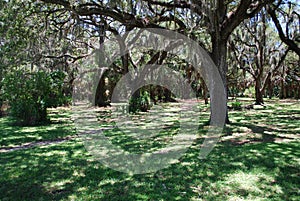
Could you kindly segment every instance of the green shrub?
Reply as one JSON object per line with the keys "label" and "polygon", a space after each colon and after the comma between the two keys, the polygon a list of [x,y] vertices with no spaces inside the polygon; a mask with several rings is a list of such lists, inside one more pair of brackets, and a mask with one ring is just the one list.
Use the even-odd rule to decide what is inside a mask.
{"label": "green shrub", "polygon": [[134,94],[131,98],[129,102],[129,112],[134,113],[141,111],[144,112],[148,111],[150,108],[150,95],[147,91],[143,90],[139,90],[134,93]]}
{"label": "green shrub", "polygon": [[242,110],[242,103],[238,101],[233,102],[231,104],[233,109],[236,110]]}
{"label": "green shrub", "polygon": [[48,73],[44,72],[38,72],[30,73],[22,71],[15,71],[15,72],[6,76],[4,80],[4,98],[9,101],[10,109],[10,115],[23,125],[33,125],[41,123],[47,121],[47,107],[54,107],[64,103],[65,99],[62,92],[64,76],[61,72]]}

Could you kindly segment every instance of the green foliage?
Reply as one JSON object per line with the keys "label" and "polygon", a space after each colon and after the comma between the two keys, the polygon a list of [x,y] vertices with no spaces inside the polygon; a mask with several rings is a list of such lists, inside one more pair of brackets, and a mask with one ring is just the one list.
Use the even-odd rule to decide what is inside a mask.
{"label": "green foliage", "polygon": [[69,105],[71,102],[71,97],[67,96],[63,93],[63,91],[65,87],[64,78],[65,80],[66,75],[64,72],[60,71],[54,71],[47,76],[50,77],[50,89],[51,87],[50,95],[47,100],[48,106],[49,107],[55,107],[65,105]]}
{"label": "green foliage", "polygon": [[54,107],[62,104],[66,101],[63,95],[62,91],[64,76],[65,75],[61,72],[46,73],[41,71],[39,72],[29,73],[19,70],[14,73],[8,74],[4,79],[4,98],[9,101],[10,109],[10,114],[18,120],[18,122],[24,125],[34,125],[43,122],[47,121],[47,107]]}
{"label": "green foliage", "polygon": [[175,97],[175,96],[172,92],[165,88],[161,86],[157,85],[148,85],[141,88],[137,91],[134,93],[129,102],[129,112],[133,113],[142,112],[146,112],[150,109],[152,101],[152,104],[171,102],[176,102]]}
{"label": "green foliage", "polygon": [[244,94],[246,98],[247,97],[254,97],[255,95],[255,88],[256,87],[252,86],[246,89]]}
{"label": "green foliage", "polygon": [[233,109],[236,110],[242,110],[242,103],[238,101],[233,102],[231,104]]}
{"label": "green foliage", "polygon": [[129,102],[129,112],[134,113],[141,111],[144,112],[148,111],[150,108],[150,96],[149,92],[148,92],[144,90],[138,90],[138,91],[134,93],[134,94],[131,98]]}

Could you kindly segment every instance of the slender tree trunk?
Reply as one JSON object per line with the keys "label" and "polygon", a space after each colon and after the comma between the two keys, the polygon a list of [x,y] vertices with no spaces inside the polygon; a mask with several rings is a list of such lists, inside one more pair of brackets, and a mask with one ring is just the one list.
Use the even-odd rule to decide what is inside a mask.
{"label": "slender tree trunk", "polygon": [[269,80],[268,87],[268,94],[270,100],[273,96],[273,85],[271,80]]}
{"label": "slender tree trunk", "polygon": [[285,99],[287,96],[285,84],[285,66],[283,66],[283,68],[281,78],[281,86],[280,97],[281,99]]}
{"label": "slender tree trunk", "polygon": [[200,77],[202,91],[203,93],[202,94],[206,105],[207,103],[208,105],[208,89],[205,82],[202,77]]}
{"label": "slender tree trunk", "polygon": [[107,102],[105,94],[105,80],[104,73],[102,73],[101,78],[99,82],[97,88],[96,95],[95,99],[96,97],[95,103],[96,103],[95,105],[100,107],[104,107],[108,105]]}

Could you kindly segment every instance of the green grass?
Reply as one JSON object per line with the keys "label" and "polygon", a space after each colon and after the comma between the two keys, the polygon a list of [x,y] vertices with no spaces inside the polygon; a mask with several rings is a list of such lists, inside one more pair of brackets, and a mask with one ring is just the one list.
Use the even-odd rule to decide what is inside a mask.
{"label": "green grass", "polygon": [[[241,143],[250,141],[278,142],[295,140],[299,140],[300,130],[300,102],[293,100],[269,100],[265,105],[265,109],[255,110],[251,109],[251,110],[244,109],[243,111],[231,111],[230,114],[231,124],[226,126],[226,130],[227,136],[222,137],[222,140],[228,140],[237,143]],[[251,103],[251,101],[247,99],[240,98],[240,101],[244,104],[242,105],[247,105]]]}
{"label": "green grass", "polygon": [[50,125],[33,126],[25,127],[15,125],[11,118],[0,118],[0,146],[8,148],[11,147],[22,146],[27,145],[31,143],[43,141],[48,141],[66,138],[75,134],[75,131],[73,127],[72,123],[70,119],[70,111],[65,109],[60,109],[62,110],[56,109],[49,110],[50,114],[49,116],[52,121]]}
{"label": "green grass", "polygon": [[[70,114],[68,110],[51,110],[52,125],[33,127],[20,127],[12,126],[8,118],[0,118],[1,143],[0,160],[0,200],[114,200],[207,200],[299,200],[300,194],[300,150],[299,135],[300,103],[295,101],[281,102],[277,100],[272,100],[266,103],[266,108],[262,110],[252,110],[230,111],[231,125],[226,126],[221,140],[207,158],[200,160],[198,156],[202,139],[197,140],[180,160],[181,161],[153,174],[137,175],[130,175],[107,168],[93,158],[85,149],[79,138],[74,137],[60,143],[44,144],[24,149],[8,151],[3,149],[19,146],[26,144],[65,138],[69,136],[75,136],[74,127],[70,120]],[[163,146],[163,142],[159,143],[162,138],[168,138],[167,132],[172,131],[176,132],[176,121],[170,117],[175,123],[169,127],[165,127],[160,135],[148,142],[142,140],[133,142],[131,138],[123,135],[119,136],[114,132],[107,133],[116,143],[133,152],[138,152],[141,144],[145,143],[147,149]],[[102,127],[108,127],[114,124],[107,108],[99,112]],[[205,122],[207,122],[209,109],[201,104],[201,111],[199,135],[205,133]],[[242,104],[250,104],[249,100],[242,100]]]}

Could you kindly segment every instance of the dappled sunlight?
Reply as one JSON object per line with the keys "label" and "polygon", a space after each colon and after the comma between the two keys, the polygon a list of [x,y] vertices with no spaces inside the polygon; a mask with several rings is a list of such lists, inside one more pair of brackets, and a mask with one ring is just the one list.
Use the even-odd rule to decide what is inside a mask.
{"label": "dappled sunlight", "polygon": [[104,0],[100,1],[60,0],[18,1],[0,0],[0,201],[54,201],[98,201],[236,201],[240,200],[257,201],[279,201],[283,200],[300,201],[300,38],[300,5],[298,1],[244,0],[233,1],[183,0]]}
{"label": "dappled sunlight", "polygon": [[300,125],[300,103],[296,101],[288,102],[279,110],[279,105],[277,101],[271,101],[266,103],[266,108],[258,111],[254,110],[230,111],[231,119],[231,124],[226,126],[225,130],[227,134],[222,137],[222,141],[230,141],[235,144],[239,144],[261,142],[268,142],[272,141],[277,142],[286,142],[298,140],[300,139],[300,135],[299,131]]}
{"label": "dappled sunlight", "polygon": [[[227,200],[296,200],[299,194],[298,186],[299,182],[300,159],[298,130],[288,125],[300,125],[296,120],[289,120],[289,123],[283,123],[282,127],[274,127],[270,121],[261,120],[260,114],[265,116],[263,109],[258,112],[238,111],[231,114],[232,124],[227,126],[221,140],[207,157],[202,159],[198,158],[202,143],[207,135],[206,131],[211,127],[204,123],[209,119],[208,113],[201,112],[209,110],[208,106],[202,106],[199,119],[200,124],[197,137],[186,153],[173,164],[152,174],[138,175],[130,175],[107,168],[95,158],[86,150],[80,137],[70,138],[59,143],[38,144],[34,146],[21,149],[2,152],[0,163],[0,182],[4,185],[0,186],[1,196],[10,200],[115,200],[120,200],[120,196],[126,200],[175,200]],[[176,118],[172,116],[173,112],[167,112],[166,125],[161,132],[149,139],[134,139],[115,128],[111,129],[114,124],[110,119],[110,108],[94,108],[97,112],[99,127],[103,129],[113,142],[131,153],[151,152],[165,147],[178,132],[179,127]],[[34,127],[35,129],[25,133],[14,132],[24,128],[18,127],[13,127],[5,123],[0,125],[0,127],[6,128],[5,135],[1,140],[7,146],[8,142],[15,144],[21,142],[26,143],[37,142],[35,137],[44,136],[41,140],[52,139],[58,136],[74,135],[72,126],[61,130],[58,124]],[[268,113],[272,121],[283,121],[275,114]],[[150,123],[153,127],[158,123],[152,124],[143,117],[144,124]],[[146,114],[136,114],[136,120]],[[293,105],[293,110],[298,111],[297,107]],[[7,121],[6,118],[1,118],[0,121]],[[281,138],[278,144],[276,138]],[[245,119],[245,123],[239,121]],[[56,136],[54,132],[60,132]],[[240,141],[245,143],[236,144]],[[285,113],[285,110],[278,113]],[[292,115],[297,115],[295,111]],[[26,142],[21,139],[26,138]]]}
{"label": "dappled sunlight", "polygon": [[[70,114],[66,114],[65,111],[69,111],[67,107],[64,111],[61,107],[60,110],[56,110],[52,109],[52,112],[56,111],[55,115],[49,118],[53,124],[37,126],[24,127],[13,125],[8,121],[9,117],[1,118],[0,121],[0,130],[2,131],[0,134],[0,146],[1,144],[0,152],[6,151],[10,149],[16,149],[29,148],[36,145],[42,145],[44,141],[46,143],[53,141],[59,142],[60,140],[64,140],[70,138],[75,135],[74,125],[71,123],[71,118]],[[58,116],[56,116],[60,114],[65,115],[68,119],[67,121],[63,121],[58,124],[57,123]]]}

